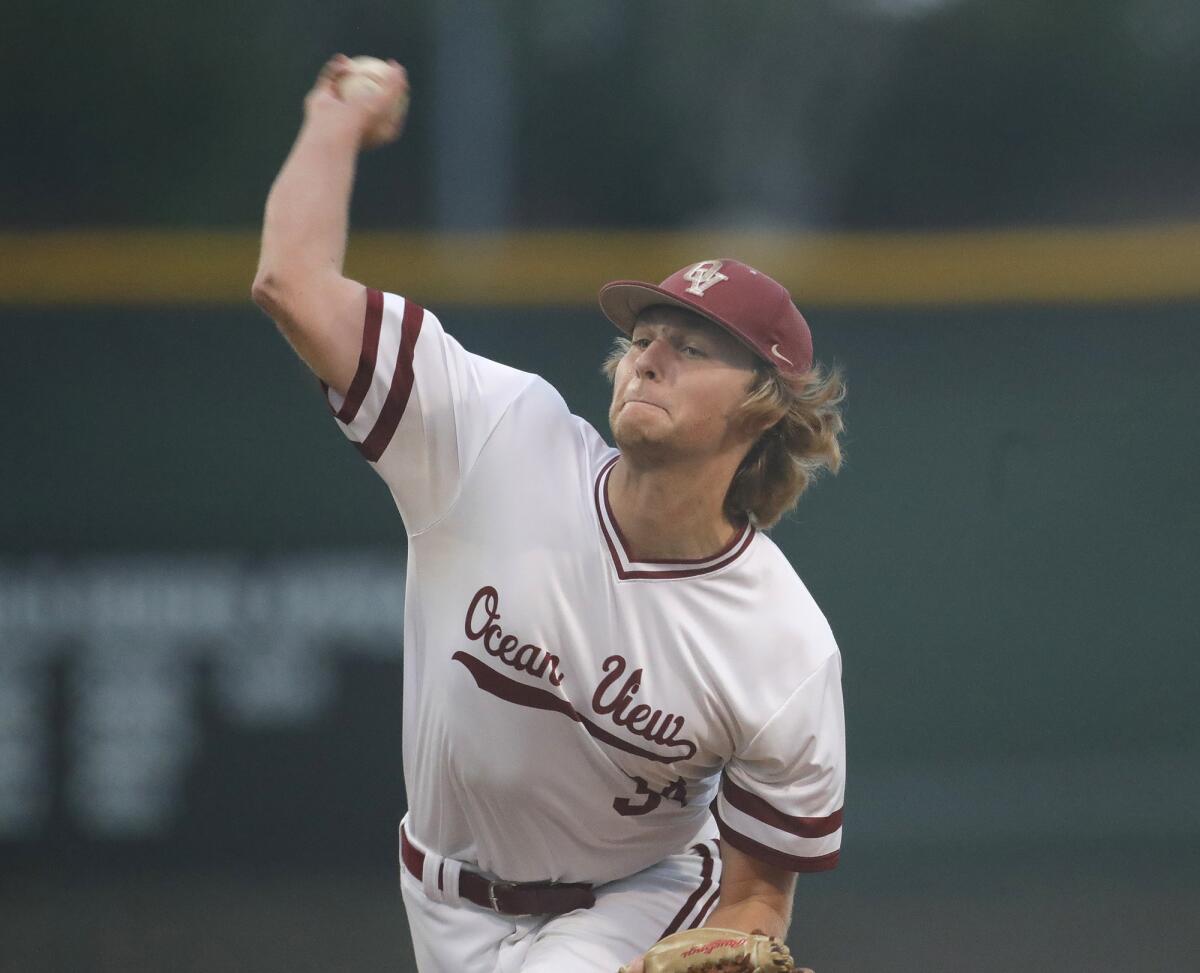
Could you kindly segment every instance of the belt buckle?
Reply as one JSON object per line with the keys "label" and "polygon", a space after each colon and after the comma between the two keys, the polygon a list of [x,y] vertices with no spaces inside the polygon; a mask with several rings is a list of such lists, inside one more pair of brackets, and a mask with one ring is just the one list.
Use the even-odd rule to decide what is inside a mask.
{"label": "belt buckle", "polygon": [[518,883],[510,882],[488,881],[488,897],[493,911],[500,915],[521,916],[529,916],[533,913],[507,913],[502,911],[497,901],[496,893],[497,889],[508,890],[513,890],[517,888]]}
{"label": "belt buckle", "polygon": [[560,887],[577,885],[580,883],[566,883],[555,881],[528,882],[522,883],[514,882],[488,881],[488,897],[493,910],[498,914],[516,917],[528,917],[543,914],[528,912],[502,912],[497,901],[496,890],[526,890],[532,892],[552,891]]}

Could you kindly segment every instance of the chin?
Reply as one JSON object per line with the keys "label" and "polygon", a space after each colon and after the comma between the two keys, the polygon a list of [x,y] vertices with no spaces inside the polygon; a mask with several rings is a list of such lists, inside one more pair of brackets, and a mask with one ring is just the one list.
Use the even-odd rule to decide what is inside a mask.
{"label": "chin", "polygon": [[628,453],[641,448],[645,445],[646,439],[644,431],[630,424],[619,421],[610,422],[610,427],[614,443],[622,453]]}
{"label": "chin", "polygon": [[676,453],[670,438],[655,434],[654,430],[647,428],[646,424],[625,422],[618,421],[612,425],[613,440],[623,456],[634,462],[634,465],[644,467],[656,466],[674,457]]}

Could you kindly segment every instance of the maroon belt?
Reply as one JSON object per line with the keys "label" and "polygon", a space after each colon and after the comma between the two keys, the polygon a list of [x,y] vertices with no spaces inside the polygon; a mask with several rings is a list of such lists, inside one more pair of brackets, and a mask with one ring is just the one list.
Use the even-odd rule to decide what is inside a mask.
{"label": "maroon belt", "polygon": [[[463,868],[459,876],[459,895],[477,906],[510,916],[559,915],[573,910],[590,908],[595,902],[595,896],[591,885],[587,883],[572,883],[538,882],[517,883],[494,881]],[[422,881],[425,855],[410,842],[405,831],[401,828],[401,858],[404,865],[418,881]],[[439,873],[439,889],[442,883]]]}

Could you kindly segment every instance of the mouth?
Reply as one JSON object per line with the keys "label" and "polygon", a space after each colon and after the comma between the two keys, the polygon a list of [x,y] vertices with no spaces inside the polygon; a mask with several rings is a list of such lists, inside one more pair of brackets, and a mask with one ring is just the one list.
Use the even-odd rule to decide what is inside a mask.
{"label": "mouth", "polygon": [[645,405],[666,412],[667,410],[662,406],[650,401],[636,398],[625,399],[624,406],[635,404]]}

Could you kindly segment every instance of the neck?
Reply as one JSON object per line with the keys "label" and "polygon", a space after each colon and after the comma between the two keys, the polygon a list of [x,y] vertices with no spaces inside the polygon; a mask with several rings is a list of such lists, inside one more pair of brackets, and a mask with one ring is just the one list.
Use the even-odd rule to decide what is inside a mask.
{"label": "neck", "polygon": [[729,543],[740,528],[726,518],[723,507],[725,495],[738,464],[722,463],[718,470],[709,462],[702,468],[675,464],[661,467],[641,468],[623,454],[614,467],[607,483],[607,494],[612,513],[630,550],[629,555],[637,560],[699,559],[716,553]]}

